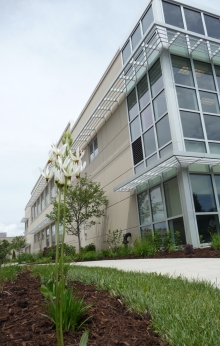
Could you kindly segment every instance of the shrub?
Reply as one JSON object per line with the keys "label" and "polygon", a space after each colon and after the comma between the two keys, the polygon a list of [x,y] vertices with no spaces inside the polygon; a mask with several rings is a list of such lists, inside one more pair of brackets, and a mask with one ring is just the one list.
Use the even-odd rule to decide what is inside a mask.
{"label": "shrub", "polygon": [[49,247],[44,247],[43,252],[43,257],[51,257],[53,261],[54,259],[55,261],[56,255],[56,246],[53,246]]}
{"label": "shrub", "polygon": [[17,256],[17,261],[18,263],[22,263],[27,262],[25,263],[30,263],[34,262],[34,259],[32,254],[30,253],[22,253]]}
{"label": "shrub", "polygon": [[81,255],[81,259],[85,261],[91,261],[98,260],[102,258],[102,254],[100,253],[95,252],[97,251],[89,251],[85,253],[82,253]]}
{"label": "shrub", "polygon": [[64,256],[68,256],[72,257],[74,256],[76,252],[76,248],[74,246],[66,244],[64,244]]}
{"label": "shrub", "polygon": [[107,243],[110,250],[115,251],[116,251],[117,247],[122,244],[122,230],[119,231],[118,229],[114,231],[109,230],[107,236],[107,240],[103,243]]}
{"label": "shrub", "polygon": [[37,263],[41,264],[42,262],[42,264],[45,263],[51,263],[52,262],[52,258],[50,257],[41,257],[43,258],[39,258],[37,261]]}
{"label": "shrub", "polygon": [[210,243],[213,248],[213,249],[218,250],[220,250],[220,235],[219,235],[216,233],[212,233],[211,236],[211,243]]}
{"label": "shrub", "polygon": [[194,249],[192,244],[186,244],[182,247],[184,248],[184,252],[186,255],[191,254],[194,252]]}
{"label": "shrub", "polygon": [[126,244],[127,245],[122,245],[118,247],[117,246],[116,252],[118,256],[126,256],[132,253],[132,249],[131,246],[130,246]]}
{"label": "shrub", "polygon": [[172,238],[172,234],[171,231],[166,231],[165,234],[163,241],[163,250],[166,252],[170,252],[175,251],[175,248],[174,243]]}
{"label": "shrub", "polygon": [[156,245],[154,243],[152,235],[150,231],[147,237],[143,237],[140,239],[136,239],[134,243],[134,247],[133,251],[135,255],[142,257],[147,257],[153,255],[157,252],[158,252]]}
{"label": "shrub", "polygon": [[82,252],[87,253],[85,252],[96,251],[96,246],[92,243],[91,243],[87,245],[83,248],[82,247]]}

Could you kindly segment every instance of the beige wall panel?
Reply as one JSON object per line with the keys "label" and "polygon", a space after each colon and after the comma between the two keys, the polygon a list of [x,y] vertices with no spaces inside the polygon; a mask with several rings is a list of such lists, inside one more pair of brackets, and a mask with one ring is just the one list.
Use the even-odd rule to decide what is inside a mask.
{"label": "beige wall panel", "polygon": [[128,125],[127,107],[126,103],[126,99],[121,103],[120,107],[120,111],[119,115],[121,124],[121,128],[123,128]]}

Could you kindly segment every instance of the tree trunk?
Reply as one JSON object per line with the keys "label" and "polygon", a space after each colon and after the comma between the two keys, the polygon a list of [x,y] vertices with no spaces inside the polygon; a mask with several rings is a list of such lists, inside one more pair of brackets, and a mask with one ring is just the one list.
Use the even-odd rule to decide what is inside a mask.
{"label": "tree trunk", "polygon": [[77,233],[78,238],[79,252],[80,255],[81,253],[81,245],[80,232],[79,227],[77,227],[77,231],[78,235]]}

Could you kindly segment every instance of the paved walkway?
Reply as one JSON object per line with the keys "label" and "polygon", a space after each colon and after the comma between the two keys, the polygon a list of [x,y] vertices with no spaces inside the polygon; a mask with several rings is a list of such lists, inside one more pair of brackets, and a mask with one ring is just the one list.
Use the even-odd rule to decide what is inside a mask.
{"label": "paved walkway", "polygon": [[186,278],[190,280],[194,279],[199,280],[205,280],[211,282],[215,286],[220,287],[220,259],[201,258],[182,258],[178,259],[137,259],[121,260],[117,260],[95,261],[85,262],[71,263],[74,265],[79,265],[91,267],[106,267],[115,268],[126,271],[152,272],[164,274],[167,274],[171,276],[181,276]]}

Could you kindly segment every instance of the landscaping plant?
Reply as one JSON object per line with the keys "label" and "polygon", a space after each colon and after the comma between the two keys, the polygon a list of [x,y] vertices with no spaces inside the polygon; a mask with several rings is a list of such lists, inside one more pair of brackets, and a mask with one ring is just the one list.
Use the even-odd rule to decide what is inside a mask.
{"label": "landscaping plant", "polygon": [[220,250],[220,235],[216,233],[211,233],[211,243],[210,243],[212,247],[216,250]]}
{"label": "landscaping plant", "polygon": [[[58,346],[64,346],[63,334],[63,330],[72,323],[76,323],[71,319],[74,298],[72,296],[72,290],[70,299],[70,291],[66,287],[64,272],[64,244],[66,231],[68,211],[66,206],[67,202],[67,191],[72,189],[71,182],[76,178],[80,179],[80,174],[85,167],[86,163],[82,163],[83,152],[77,149],[74,155],[71,150],[72,142],[71,133],[64,133],[62,140],[62,144],[60,148],[56,147],[53,143],[52,148],[49,154],[49,158],[48,163],[44,171],[41,170],[41,173],[46,180],[48,182],[53,175],[58,190],[58,200],[56,203],[57,208],[56,215],[57,226],[56,229],[56,248],[55,279],[55,283],[53,283],[53,290],[54,300],[52,299],[49,308],[50,317],[49,318],[53,320],[56,327],[56,334]],[[63,231],[60,249],[60,255],[59,252],[59,247],[60,237],[59,230],[61,222],[61,208],[62,210],[62,217]],[[45,295],[46,289],[51,294],[51,287],[42,286],[42,290]],[[68,323],[66,320],[67,316],[69,319]],[[80,180],[77,186],[81,185]]]}

